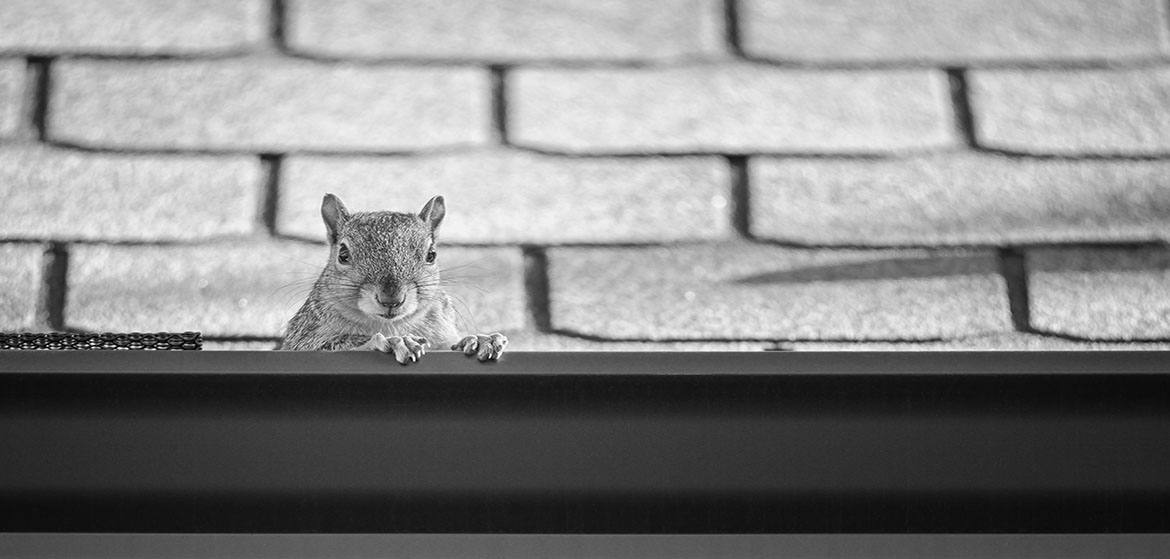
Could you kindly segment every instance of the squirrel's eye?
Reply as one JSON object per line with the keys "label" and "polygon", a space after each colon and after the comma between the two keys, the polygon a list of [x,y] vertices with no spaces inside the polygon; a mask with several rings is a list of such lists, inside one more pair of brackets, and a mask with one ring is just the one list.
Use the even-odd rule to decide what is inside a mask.
{"label": "squirrel's eye", "polygon": [[426,257],[426,263],[434,263],[437,256],[436,251],[432,249],[427,252]]}
{"label": "squirrel's eye", "polygon": [[344,264],[349,264],[351,260],[350,250],[346,244],[343,243],[339,246],[337,259],[339,263]]}

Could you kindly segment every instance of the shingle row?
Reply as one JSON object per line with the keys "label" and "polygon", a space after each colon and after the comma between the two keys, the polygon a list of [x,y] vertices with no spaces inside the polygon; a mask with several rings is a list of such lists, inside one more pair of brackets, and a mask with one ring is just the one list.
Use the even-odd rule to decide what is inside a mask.
{"label": "shingle row", "polygon": [[[323,245],[284,242],[240,241],[198,245],[148,246],[77,245],[70,252],[65,320],[68,327],[96,331],[200,331],[206,336],[275,336],[304,301],[329,253]],[[482,329],[518,330],[526,325],[520,252],[515,249],[440,249],[440,259],[446,269],[447,290],[456,296],[456,308]],[[475,288],[464,284],[469,276],[474,278]]]}
{"label": "shingle row", "polygon": [[[216,61],[125,61],[63,60],[53,63],[46,135],[53,141],[106,149],[186,150],[262,152],[405,152],[496,143],[491,79],[486,69],[471,67],[368,66],[275,59],[243,59]],[[962,148],[947,76],[938,70],[799,70],[740,64],[714,64],[669,68],[521,68],[507,73],[505,93],[507,140],[519,146],[555,152],[591,154],[636,153],[776,153],[875,154]],[[1170,70],[1149,68],[1125,70],[975,70],[967,75],[975,141],[982,147],[1013,152],[1064,155],[1158,155],[1170,153]],[[16,60],[0,64],[0,130],[12,129],[19,115],[23,69]]]}
{"label": "shingle row", "polygon": [[[735,204],[748,202],[748,233],[758,239],[812,245],[871,246],[990,245],[1066,242],[1144,242],[1170,239],[1170,161],[1054,160],[957,153],[895,159],[751,158],[746,168],[747,198],[739,201],[732,164],[717,156],[577,158],[489,149],[416,156],[288,156],[279,170],[275,228],[280,234],[314,240],[321,239],[320,201],[324,192],[338,193],[353,209],[417,211],[431,195],[445,195],[450,214],[443,227],[444,241],[465,244],[614,244],[728,240],[736,236]],[[5,200],[0,238],[34,240],[143,241],[199,240],[263,232],[268,172],[257,157],[244,155],[139,154],[96,153],[15,145],[0,146],[0,198]]]}
{"label": "shingle row", "polygon": [[[1007,292],[994,252],[981,251],[792,249],[733,242],[671,247],[559,248],[548,250],[549,321],[556,332],[615,340],[902,341],[959,340],[988,335],[1003,336],[1013,331]],[[152,246],[74,245],[70,250],[65,325],[92,331],[197,330],[210,337],[275,336],[303,300],[327,254],[323,246],[291,242],[237,241],[194,245]],[[1044,332],[1104,340],[1157,340],[1170,336],[1170,250],[1150,248],[1125,250],[1046,249],[1026,254],[1033,326]],[[460,308],[478,323],[466,328],[499,330],[535,340],[525,296],[524,267],[519,250],[511,248],[440,248],[440,256]],[[13,287],[0,294],[0,331],[21,330],[33,325],[44,247],[37,244],[0,244],[0,269]],[[472,277],[479,290],[463,285]]]}
{"label": "shingle row", "polygon": [[1166,6],[1160,0],[895,0],[875,3],[867,0],[739,0],[730,11],[723,0],[627,0],[550,2],[535,0],[425,2],[418,0],[288,0],[282,13],[273,13],[267,0],[124,0],[96,3],[80,11],[73,0],[8,0],[0,14],[0,51],[24,54],[209,55],[260,49],[269,43],[270,30],[279,18],[288,49],[311,56],[387,59],[453,59],[501,62],[556,60],[644,61],[727,56],[728,16],[736,15],[740,46],[747,56],[771,60],[809,62],[899,62],[964,63],[1067,60],[1124,60],[1160,58],[1167,54]]}

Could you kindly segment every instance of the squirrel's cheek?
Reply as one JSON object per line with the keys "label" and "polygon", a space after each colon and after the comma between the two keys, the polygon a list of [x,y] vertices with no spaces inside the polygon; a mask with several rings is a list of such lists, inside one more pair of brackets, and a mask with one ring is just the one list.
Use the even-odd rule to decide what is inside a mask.
{"label": "squirrel's cheek", "polygon": [[385,312],[385,308],[377,301],[376,294],[373,289],[367,286],[363,286],[358,290],[357,306],[360,311],[369,315],[380,316]]}

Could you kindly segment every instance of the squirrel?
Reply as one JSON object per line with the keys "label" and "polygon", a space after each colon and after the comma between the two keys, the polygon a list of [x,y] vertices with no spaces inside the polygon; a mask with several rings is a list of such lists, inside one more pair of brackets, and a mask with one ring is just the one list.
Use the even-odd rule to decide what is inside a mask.
{"label": "squirrel", "polygon": [[418,214],[383,211],[350,213],[338,196],[325,194],[321,208],[330,250],[329,259],[303,305],[288,323],[280,350],[372,350],[393,354],[397,362],[405,365],[421,358],[432,344],[441,344],[483,361],[496,361],[502,354],[508,339],[500,333],[459,336],[456,311],[448,294],[442,290],[436,250],[437,232],[446,212],[442,195],[431,198]]}

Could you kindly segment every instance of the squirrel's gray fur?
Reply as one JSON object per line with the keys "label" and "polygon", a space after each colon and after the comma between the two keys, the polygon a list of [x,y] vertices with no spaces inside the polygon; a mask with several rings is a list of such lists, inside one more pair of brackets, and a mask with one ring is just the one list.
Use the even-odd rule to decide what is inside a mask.
{"label": "squirrel's gray fur", "polygon": [[393,353],[400,362],[414,361],[424,353],[426,346],[448,345],[469,355],[476,353],[481,360],[495,360],[502,352],[507,340],[499,334],[459,337],[458,316],[447,293],[442,290],[436,249],[437,233],[446,211],[442,196],[433,197],[418,214],[383,211],[350,213],[337,196],[326,194],[322,203],[322,215],[326,226],[330,248],[329,259],[303,305],[288,323],[280,349],[293,350],[327,350],[372,349]]}

